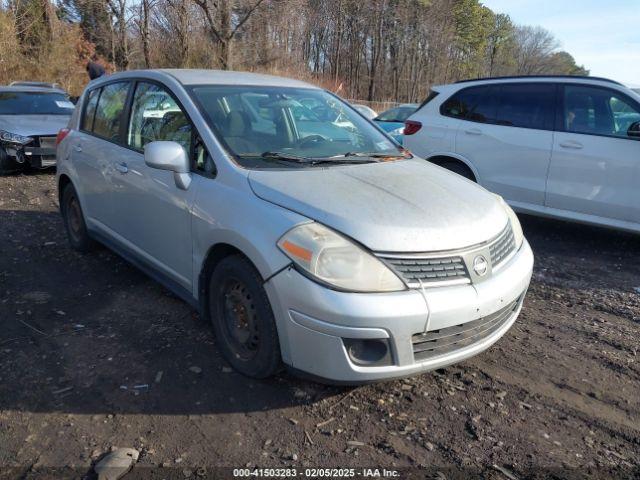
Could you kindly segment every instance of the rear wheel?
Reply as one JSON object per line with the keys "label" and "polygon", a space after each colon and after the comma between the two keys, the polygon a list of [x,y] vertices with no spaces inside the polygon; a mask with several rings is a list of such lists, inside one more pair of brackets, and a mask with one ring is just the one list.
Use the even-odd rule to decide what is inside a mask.
{"label": "rear wheel", "polygon": [[96,245],[95,241],[89,236],[80,202],[74,187],[68,183],[63,192],[61,206],[61,211],[69,242],[72,248],[82,253],[86,253],[94,249]]}
{"label": "rear wheel", "polygon": [[270,303],[262,285],[262,278],[250,262],[239,254],[223,258],[210,275],[208,294],[209,310],[218,346],[226,360],[239,372],[252,378],[265,378],[275,374],[281,367],[281,357],[278,336],[274,318]]}
{"label": "rear wheel", "polygon": [[475,182],[476,179],[472,171],[466,165],[461,162],[452,160],[444,160],[446,161],[437,162],[437,164],[455,173]]}

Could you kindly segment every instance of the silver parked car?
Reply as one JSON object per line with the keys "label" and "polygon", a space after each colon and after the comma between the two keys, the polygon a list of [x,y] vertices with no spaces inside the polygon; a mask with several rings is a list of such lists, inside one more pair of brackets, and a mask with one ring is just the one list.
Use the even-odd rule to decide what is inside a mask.
{"label": "silver parked car", "polygon": [[[80,99],[68,129],[62,130],[57,152],[60,204],[71,247],[88,252],[96,240],[115,250],[186,300],[212,321],[219,349],[235,369],[252,377],[266,377],[278,371],[282,363],[314,376],[339,382],[358,383],[408,375],[448,365],[479,353],[497,341],[512,325],[520,311],[532,272],[533,256],[514,212],[498,197],[467,180],[409,154],[347,104],[329,92],[303,82],[264,75],[200,70],[129,71],[92,81]],[[332,111],[343,120],[338,124],[306,113],[302,106],[313,104]]]}
{"label": "silver parked car", "polygon": [[4,174],[19,171],[28,166],[35,168],[45,168],[55,165],[55,142],[57,131],[66,126],[74,109],[73,105],[64,91],[54,87],[22,85],[28,82],[14,82],[12,86],[0,87],[0,174]]}

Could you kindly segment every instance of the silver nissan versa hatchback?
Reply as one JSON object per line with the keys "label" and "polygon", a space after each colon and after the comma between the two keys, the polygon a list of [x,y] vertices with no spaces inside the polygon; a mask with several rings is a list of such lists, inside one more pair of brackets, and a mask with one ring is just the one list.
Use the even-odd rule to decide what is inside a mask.
{"label": "silver nissan versa hatchback", "polygon": [[329,92],[299,81],[255,74],[200,70],[129,71],[91,81],[80,99],[68,127],[58,134],[57,173],[61,210],[71,246],[84,253],[97,241],[110,247],[197,308],[201,315],[211,320],[220,351],[231,365],[247,376],[266,377],[278,371],[283,363],[295,370],[336,382],[357,383],[410,375],[460,361],[486,350],[510,328],[520,311],[532,272],[533,256],[514,212],[497,196],[459,176],[411,155],[347,104]]}

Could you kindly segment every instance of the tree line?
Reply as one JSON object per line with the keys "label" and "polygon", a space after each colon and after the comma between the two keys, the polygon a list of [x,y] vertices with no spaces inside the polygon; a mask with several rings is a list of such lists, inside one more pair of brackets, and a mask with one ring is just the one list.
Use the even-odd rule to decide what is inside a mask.
{"label": "tree line", "polygon": [[478,0],[54,0],[0,0],[0,82],[18,79],[35,79],[59,82],[73,93],[79,93],[87,80],[84,70],[87,59],[94,55],[111,71],[139,68],[215,68],[266,72],[305,79],[329,88],[344,97],[364,100],[410,102],[423,100],[431,85],[476,77],[523,74],[588,74],[584,67],[577,65],[572,56],[561,49],[558,41],[550,32],[539,27],[515,24],[507,15],[493,12]]}

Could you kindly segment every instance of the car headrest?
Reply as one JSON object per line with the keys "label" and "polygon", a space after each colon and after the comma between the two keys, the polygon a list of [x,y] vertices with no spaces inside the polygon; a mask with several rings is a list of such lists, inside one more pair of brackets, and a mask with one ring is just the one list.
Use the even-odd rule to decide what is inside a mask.
{"label": "car headrest", "polygon": [[229,113],[226,120],[226,132],[227,136],[237,137],[245,135],[250,127],[250,120],[248,116],[245,112],[234,110]]}

